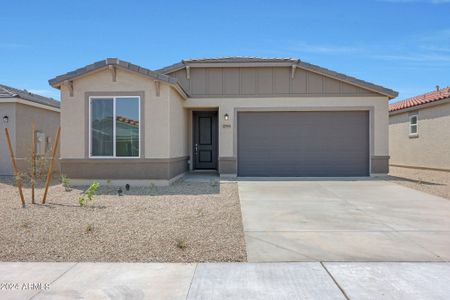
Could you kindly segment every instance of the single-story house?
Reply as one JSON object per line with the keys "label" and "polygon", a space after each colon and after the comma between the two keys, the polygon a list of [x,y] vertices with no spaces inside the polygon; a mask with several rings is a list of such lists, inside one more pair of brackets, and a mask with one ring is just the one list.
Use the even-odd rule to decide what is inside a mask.
{"label": "single-story house", "polygon": [[10,133],[11,141],[11,145],[15,155],[18,167],[21,172],[26,172],[30,168],[29,164],[31,156],[32,138],[32,124],[34,121],[36,128],[36,153],[39,155],[44,155],[48,153],[51,148],[56,131],[60,124],[60,102],[51,98],[45,97],[39,95],[0,84],[0,122],[2,123],[0,135],[0,175],[7,175],[9,176],[14,174],[5,134],[3,128],[8,128]]}
{"label": "single-story house", "polygon": [[50,85],[61,90],[61,116],[62,134],[61,157],[62,172],[73,179],[159,180],[164,183],[174,180],[189,170],[216,170],[223,176],[281,176],[285,177],[364,176],[388,173],[388,101],[398,95],[395,91],[291,58],[224,57],[186,60],[155,71],[114,58],[109,58],[56,77],[48,81]]}
{"label": "single-story house", "polygon": [[391,104],[389,108],[389,140],[391,160],[390,163],[392,166],[450,171],[450,87],[441,89],[437,85],[436,90],[401,101]]}

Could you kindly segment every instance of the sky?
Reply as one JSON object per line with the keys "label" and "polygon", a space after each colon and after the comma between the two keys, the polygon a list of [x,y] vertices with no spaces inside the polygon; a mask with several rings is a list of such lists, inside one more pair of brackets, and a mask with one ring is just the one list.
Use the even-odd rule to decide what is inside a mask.
{"label": "sky", "polygon": [[294,1],[276,0],[179,1],[175,0],[165,1],[98,1],[94,0],[62,1],[14,1],[0,0],[0,83],[58,99],[60,92],[48,85],[48,80],[56,76],[108,57],[115,57],[151,69],[157,69],[188,58],[233,56],[292,57],[399,91],[399,100],[433,90],[437,84],[443,87],[450,86],[450,0],[334,0]]}

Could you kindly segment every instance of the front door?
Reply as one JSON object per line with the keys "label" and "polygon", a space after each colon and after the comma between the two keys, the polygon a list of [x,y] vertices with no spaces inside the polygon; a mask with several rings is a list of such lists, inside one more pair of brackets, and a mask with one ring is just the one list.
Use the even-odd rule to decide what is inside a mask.
{"label": "front door", "polygon": [[203,112],[193,112],[193,145],[194,165],[194,169],[217,169],[217,138],[218,134],[217,117],[217,112],[201,111]]}

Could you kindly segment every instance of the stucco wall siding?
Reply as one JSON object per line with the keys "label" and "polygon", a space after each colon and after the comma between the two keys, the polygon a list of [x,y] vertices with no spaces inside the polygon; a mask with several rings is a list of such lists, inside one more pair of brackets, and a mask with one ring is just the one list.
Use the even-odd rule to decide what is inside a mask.
{"label": "stucco wall siding", "polygon": [[[70,96],[69,87],[62,85],[61,90],[61,112],[62,136],[61,159],[62,172],[66,175],[73,178],[96,179],[161,179],[168,180],[184,172],[187,168],[187,113],[183,106],[183,98],[167,84],[160,83],[158,96],[154,80],[128,71],[117,69],[116,81],[112,81],[112,74],[107,70],[103,70],[89,74],[74,81],[73,86],[73,96]],[[141,158],[122,159],[118,158],[110,159],[89,158],[89,96],[95,97],[100,95],[109,96],[141,96]]]}
{"label": "stucco wall siding", "polygon": [[[34,122],[36,126],[36,130],[44,134],[46,138],[43,142],[43,145],[46,149],[47,154],[49,154],[57,129],[60,124],[60,116],[59,112],[38,107],[17,103],[0,103],[0,114],[2,119],[4,115],[8,115],[9,120],[6,125],[9,129],[12,142],[12,146],[16,160],[17,165],[20,172],[27,172],[30,168],[30,161],[32,149],[32,123]],[[4,124],[0,136],[0,175],[13,175],[13,172],[4,132]],[[55,172],[59,172],[59,162],[56,160]],[[18,98],[12,98],[11,101],[16,101]],[[57,157],[60,155],[57,152]]]}
{"label": "stucco wall siding", "polygon": [[[389,136],[390,154],[391,158],[390,163],[393,165],[450,170],[450,103],[438,105],[398,114],[392,114],[389,119]],[[418,137],[409,137],[409,115],[413,113],[418,113]]]}
{"label": "stucco wall siding", "polygon": [[[169,97],[170,89],[167,85],[161,84],[160,89],[160,96],[156,97],[155,85],[153,80],[122,70],[117,70],[116,82],[112,81],[111,73],[106,70],[92,73],[75,81],[73,85],[73,97],[70,96],[68,87],[64,86],[61,87],[61,113],[62,137],[61,158],[87,158],[88,141],[85,137],[88,130],[88,104],[86,100],[86,94],[94,92],[99,96],[102,92],[106,95],[110,95],[115,92],[123,96],[127,91],[134,95],[136,93],[140,93],[145,95],[143,101],[145,101],[143,114],[145,127],[144,144],[145,153],[144,158],[169,158]],[[152,128],[157,128],[157,130],[152,130]]]}
{"label": "stucco wall siding", "polygon": [[[60,124],[60,113],[53,111],[18,103],[16,107],[16,155],[18,168],[23,172],[31,169],[30,162],[32,146],[31,144],[32,140],[32,123],[34,122],[36,126],[36,130],[44,134],[46,139],[43,142],[43,147],[45,147],[46,154],[50,159],[51,153],[50,154],[51,148],[55,140],[55,135]],[[59,160],[56,160],[54,170],[58,173],[60,169]],[[61,147],[58,147],[57,156],[58,159]]]}
{"label": "stucco wall siding", "polygon": [[298,68],[296,69],[293,79],[291,67],[257,67],[253,68],[249,67],[241,68],[234,67],[212,68],[203,68],[195,67],[190,70],[189,79],[185,68],[168,74],[178,79],[183,88],[193,97],[197,97],[202,98],[211,96],[220,97],[248,97],[257,96],[261,97],[290,96],[377,96],[376,93],[331,78]]}
{"label": "stucco wall siding", "polygon": [[49,138],[50,145],[47,145],[47,150],[50,150],[51,146],[54,141],[55,135],[60,124],[60,113],[22,104],[17,104],[16,113],[16,135],[17,133],[16,149],[17,157],[24,158],[30,155],[31,151],[32,127],[33,121],[36,125],[36,131],[39,131],[45,134],[45,136]]}
{"label": "stucco wall siding", "polygon": [[[12,175],[13,173],[8,147],[5,135],[4,128],[7,127],[9,131],[11,138],[11,142],[13,150],[15,151],[15,147],[16,141],[15,137],[16,111],[16,103],[0,103],[0,122],[2,123],[0,135],[0,175]],[[7,115],[9,119],[7,124],[4,124],[2,118]]]}
{"label": "stucco wall siding", "polygon": [[176,157],[187,156],[189,155],[188,146],[188,138],[189,134],[188,127],[188,111],[184,107],[184,99],[174,90],[170,88],[170,110],[168,118],[170,121],[169,127],[170,125],[170,157]]}

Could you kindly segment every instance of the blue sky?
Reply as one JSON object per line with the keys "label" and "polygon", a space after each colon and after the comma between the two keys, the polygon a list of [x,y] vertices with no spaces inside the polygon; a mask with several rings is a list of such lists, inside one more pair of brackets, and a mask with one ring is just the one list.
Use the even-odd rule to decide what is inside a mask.
{"label": "blue sky", "polygon": [[370,0],[348,1],[344,0],[286,1],[213,1],[113,1],[25,1],[17,0],[2,2],[0,17],[0,83],[28,90],[59,99],[58,91],[48,85],[48,79],[107,57],[117,57],[151,69],[162,67],[187,58],[229,56],[293,57],[400,91],[399,100],[434,89],[435,85],[450,86],[450,0]]}

